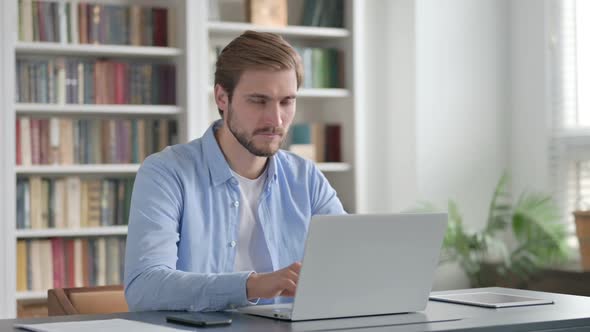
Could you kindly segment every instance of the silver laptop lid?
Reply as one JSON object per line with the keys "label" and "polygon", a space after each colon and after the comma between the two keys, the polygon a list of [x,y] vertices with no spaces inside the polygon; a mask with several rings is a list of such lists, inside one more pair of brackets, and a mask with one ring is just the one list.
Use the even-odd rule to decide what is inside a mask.
{"label": "silver laptop lid", "polygon": [[311,222],[305,248],[303,264],[299,279],[291,320],[300,320],[384,314],[419,311],[425,308],[431,288],[447,223],[447,213],[430,214],[352,215],[314,216]]}

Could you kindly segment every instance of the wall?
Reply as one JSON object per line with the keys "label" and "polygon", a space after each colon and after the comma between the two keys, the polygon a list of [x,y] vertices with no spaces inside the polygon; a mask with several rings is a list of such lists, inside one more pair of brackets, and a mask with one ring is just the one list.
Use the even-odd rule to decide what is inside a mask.
{"label": "wall", "polygon": [[544,1],[532,0],[510,1],[510,41],[511,127],[512,138],[511,151],[511,167],[513,178],[513,192],[517,193],[523,190],[537,190],[549,192],[551,188],[549,165],[549,152],[547,144],[550,136],[550,121],[549,98],[550,94],[548,66],[549,44],[547,40],[549,30]]}
{"label": "wall", "polygon": [[363,39],[365,53],[364,57],[365,63],[358,67],[364,68],[363,78],[366,83],[364,89],[366,104],[360,106],[364,124],[359,139],[364,141],[357,150],[365,170],[359,176],[359,212],[388,212],[406,209],[415,202],[416,192],[416,175],[415,88],[415,8],[413,0],[373,0],[364,2],[366,22]]}
{"label": "wall", "polygon": [[[16,244],[13,235],[13,228],[11,223],[15,221],[14,208],[8,204],[14,204],[15,182],[12,161],[14,157],[14,133],[15,123],[12,105],[13,101],[6,97],[6,92],[14,88],[12,84],[14,77],[14,55],[2,49],[0,53],[0,97],[0,142],[9,144],[0,144],[0,186],[2,190],[0,196],[0,208],[2,219],[0,219],[0,232],[5,240],[0,241],[0,269],[14,271],[16,266],[14,255]],[[16,26],[15,17],[16,8],[7,1],[0,1],[0,46],[11,50],[15,38],[12,27]],[[15,317],[13,293],[5,294],[0,293],[0,319]],[[16,273],[0,273],[0,290],[9,289],[16,289]]]}
{"label": "wall", "polygon": [[[484,225],[491,193],[503,171],[509,167],[509,145],[511,132],[509,122],[509,47],[508,38],[509,8],[507,0],[448,0],[443,2],[435,0],[397,1],[387,2],[371,1],[366,13],[373,23],[373,35],[369,30],[367,54],[374,54],[366,59],[367,79],[366,99],[369,103],[365,123],[367,133],[380,133],[367,138],[367,155],[364,210],[368,212],[395,212],[410,207],[419,200],[428,200],[445,209],[449,197],[457,201],[469,228],[478,229]],[[455,266],[445,266],[438,271],[434,289],[467,287],[466,280]],[[392,41],[389,45],[381,40]]]}

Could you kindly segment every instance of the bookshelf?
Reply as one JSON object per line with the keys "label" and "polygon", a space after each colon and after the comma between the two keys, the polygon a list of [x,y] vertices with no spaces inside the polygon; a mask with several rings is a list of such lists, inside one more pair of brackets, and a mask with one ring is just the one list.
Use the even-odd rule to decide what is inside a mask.
{"label": "bookshelf", "polygon": [[16,103],[14,108],[17,114],[31,115],[56,114],[81,115],[180,115],[182,111],[181,107],[169,105],[98,105],[80,104],[76,105],[70,104],[66,105],[52,104],[26,103]]}
{"label": "bookshelf", "polygon": [[120,235],[126,235],[127,231],[127,226],[103,226],[101,227],[66,229],[47,229],[33,230],[29,229],[25,230],[16,230],[16,236],[18,239],[37,238],[64,237],[82,237],[97,236]]}
{"label": "bookshelf", "polygon": [[101,174],[106,175],[135,174],[139,168],[140,164],[100,164],[98,165],[92,164],[86,165],[44,165],[22,166],[16,166],[16,173],[19,175],[67,175],[80,175],[84,174],[89,175],[94,174],[96,175]]}
{"label": "bookshelf", "polygon": [[322,39],[345,38],[350,37],[350,32],[348,29],[340,28],[316,27],[298,26],[274,27],[258,26],[250,23],[232,22],[208,22],[208,28],[209,32],[217,34],[223,34],[232,35],[239,34],[243,31],[248,30],[254,30],[262,32],[267,32],[279,34],[288,37],[294,37],[312,39]]}
{"label": "bookshelf", "polygon": [[[5,79],[3,84],[1,124],[3,138],[0,142],[0,152],[4,152],[5,162],[0,169],[5,191],[5,218],[0,226],[1,233],[0,264],[4,266],[16,266],[17,258],[15,248],[18,240],[26,240],[60,238],[67,239],[126,235],[127,227],[123,225],[66,229],[16,229],[16,180],[29,177],[59,178],[75,176],[85,179],[132,177],[139,168],[139,163],[64,165],[17,165],[15,150],[15,120],[21,116],[46,118],[51,117],[71,117],[76,119],[135,118],[165,118],[178,120],[178,142],[185,142],[201,136],[204,131],[218,116],[212,97],[210,57],[210,48],[214,45],[224,45],[243,31],[249,29],[281,34],[295,46],[337,48],[345,54],[343,65],[345,76],[342,88],[303,88],[299,90],[296,122],[340,123],[342,127],[342,162],[318,162],[318,167],[326,175],[341,197],[346,209],[350,212],[356,211],[357,194],[356,177],[359,168],[356,153],[358,141],[355,135],[360,114],[358,106],[362,97],[356,93],[354,76],[358,73],[356,51],[358,47],[354,29],[357,13],[361,13],[359,1],[345,0],[345,28],[334,28],[299,26],[303,0],[289,0],[289,26],[280,28],[253,25],[236,19],[234,10],[221,9],[219,21],[209,21],[208,1],[174,0],[97,0],[92,3],[131,5],[136,4],[165,7],[173,11],[175,16],[173,27],[175,33],[173,47],[75,44],[48,42],[24,42],[18,40],[18,0],[8,0],[0,3],[1,40],[3,44],[0,72]],[[173,63],[176,68],[176,105],[69,104],[23,103],[15,101],[15,78],[14,65],[17,59],[23,57],[62,57],[86,59],[102,58]],[[5,268],[0,273],[0,290],[5,297],[0,304],[0,317],[15,317],[17,304],[46,300],[46,291],[17,291],[15,269]],[[244,1],[231,0],[232,6],[238,5],[243,11]],[[55,0],[66,3],[70,0]]]}
{"label": "bookshelf", "polygon": [[16,42],[15,49],[16,54],[39,55],[61,55],[84,56],[106,56],[111,57],[130,56],[140,58],[173,58],[181,55],[182,51],[178,48],[170,47],[140,46],[106,45],[69,45],[60,43],[48,42]]}

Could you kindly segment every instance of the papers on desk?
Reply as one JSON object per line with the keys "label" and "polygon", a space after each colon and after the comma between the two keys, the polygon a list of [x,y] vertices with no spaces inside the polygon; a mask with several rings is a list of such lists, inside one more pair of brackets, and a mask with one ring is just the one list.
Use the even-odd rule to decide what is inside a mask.
{"label": "papers on desk", "polygon": [[123,319],[109,319],[105,320],[96,320],[48,323],[34,324],[15,324],[13,327],[35,332],[78,332],[82,331],[87,332],[101,331],[118,332],[133,332],[137,331],[146,332],[178,332],[179,329],[158,325]]}

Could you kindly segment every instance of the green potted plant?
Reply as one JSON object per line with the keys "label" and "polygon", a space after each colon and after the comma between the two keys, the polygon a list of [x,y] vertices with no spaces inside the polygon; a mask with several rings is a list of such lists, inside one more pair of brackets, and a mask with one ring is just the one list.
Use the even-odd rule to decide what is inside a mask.
{"label": "green potted plant", "polygon": [[[443,245],[441,263],[456,262],[463,270],[469,279],[472,287],[484,286],[490,283],[490,273],[524,282],[541,267],[565,261],[568,256],[565,225],[559,221],[559,210],[550,195],[526,192],[520,195],[517,201],[513,204],[509,190],[509,178],[505,173],[499,181],[492,196],[485,227],[479,231],[470,231],[465,227],[461,213],[456,203],[450,199],[448,203],[449,222]],[[437,209],[431,203],[422,203],[416,211],[433,211]],[[515,245],[509,247],[504,239],[511,234],[515,237]]]}

